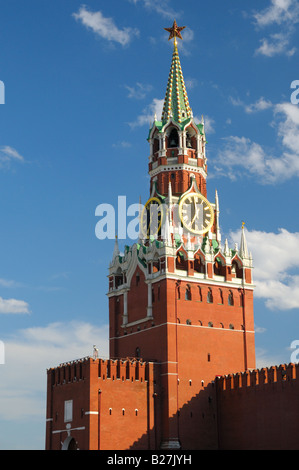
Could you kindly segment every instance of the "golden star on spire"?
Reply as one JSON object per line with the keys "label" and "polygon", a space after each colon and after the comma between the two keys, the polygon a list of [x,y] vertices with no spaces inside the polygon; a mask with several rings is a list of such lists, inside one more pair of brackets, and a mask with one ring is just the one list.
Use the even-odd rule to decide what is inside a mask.
{"label": "golden star on spire", "polygon": [[169,40],[173,38],[175,38],[175,42],[176,41],[176,37],[183,39],[181,35],[181,31],[186,28],[184,27],[186,26],[180,27],[178,27],[176,21],[175,19],[171,28],[163,28],[170,33]]}

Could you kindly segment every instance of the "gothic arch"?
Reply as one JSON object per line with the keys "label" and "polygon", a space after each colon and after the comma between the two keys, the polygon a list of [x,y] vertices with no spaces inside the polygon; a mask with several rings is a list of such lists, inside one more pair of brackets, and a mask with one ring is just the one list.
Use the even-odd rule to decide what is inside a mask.
{"label": "gothic arch", "polygon": [[167,137],[168,138],[167,145],[168,148],[175,148],[179,147],[179,135],[177,129],[174,127],[173,127]]}
{"label": "gothic arch", "polygon": [[185,294],[185,300],[192,300],[191,288],[189,284],[186,285]]}
{"label": "gothic arch", "polygon": [[234,296],[232,291],[230,290],[229,289],[228,298],[228,304],[229,306],[233,306],[234,304]]}
{"label": "gothic arch", "polygon": [[135,244],[134,246],[133,253],[132,253],[126,274],[126,281],[128,286],[130,287],[132,279],[136,271],[137,265],[143,274],[146,279],[147,277],[147,267],[139,258],[137,252],[137,248]]}
{"label": "gothic arch", "polygon": [[214,259],[214,274],[217,275],[225,276],[226,266],[226,262],[224,257],[223,256],[219,251],[215,256]]}
{"label": "gothic arch", "polygon": [[188,266],[188,257],[187,253],[182,246],[177,250],[176,255],[176,269],[186,271]]}
{"label": "gothic arch", "polygon": [[159,256],[157,252],[155,252],[155,253],[152,260],[152,273],[154,273],[160,271],[160,263]]}
{"label": "gothic arch", "polygon": [[232,275],[236,278],[238,278],[242,279],[243,277],[243,264],[240,258],[236,255],[235,255],[232,260],[231,271]]}
{"label": "gothic arch", "polygon": [[68,436],[65,440],[62,445],[62,449],[60,450],[77,450],[77,444],[75,440],[72,436]]}
{"label": "gothic arch", "polygon": [[205,261],[205,257],[201,249],[199,248],[194,255],[194,270],[199,273],[204,273],[206,272]]}
{"label": "gothic arch", "polygon": [[189,148],[193,148],[195,151],[196,147],[196,140],[194,141],[194,137],[196,139],[197,133],[198,135],[198,130],[196,130],[192,124],[192,123],[188,125],[184,128],[184,129],[186,141],[186,147]]}
{"label": "gothic arch", "polygon": [[209,286],[207,294],[207,302],[209,303],[213,303],[213,295],[212,290]]}

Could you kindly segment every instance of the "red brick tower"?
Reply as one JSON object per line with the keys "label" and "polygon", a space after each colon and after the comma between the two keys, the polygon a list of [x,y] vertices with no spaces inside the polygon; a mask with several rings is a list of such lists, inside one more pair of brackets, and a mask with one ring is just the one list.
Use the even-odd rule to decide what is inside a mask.
{"label": "red brick tower", "polygon": [[244,225],[242,230],[240,247],[229,248],[227,240],[222,246],[219,219],[219,204],[217,192],[214,203],[209,202],[206,189],[207,167],[204,122],[196,123],[187,96],[178,53],[176,38],[181,38],[180,31],[175,22],[173,27],[168,29],[174,39],[174,48],[163,111],[160,122],[155,118],[148,137],[150,148],[149,166],[150,184],[150,197],[143,209],[140,218],[140,237],[137,244],[126,247],[123,255],[119,253],[117,239],[109,273],[110,358],[140,358],[144,361],[156,363],[155,422],[160,448],[217,448],[217,438],[216,407],[213,383],[215,376],[253,369],[255,365],[253,306],[252,259],[247,247]]}
{"label": "red brick tower", "polygon": [[174,40],[174,49],[161,121],[155,118],[148,135],[150,150],[149,164],[150,197],[140,213],[140,236],[138,242],[125,248],[124,254],[120,254],[117,239],[109,270],[109,284],[110,360],[103,360],[95,356],[69,362],[48,370],[46,442],[46,449],[118,450],[136,449],[217,449],[221,440],[219,432],[227,423],[216,423],[225,403],[216,399],[215,377],[242,372],[246,373],[255,368],[253,305],[252,259],[247,247],[244,225],[242,226],[240,247],[229,248],[227,240],[222,246],[219,219],[219,204],[217,192],[213,204],[209,201],[206,187],[207,169],[204,122],[195,123],[187,96],[176,42],[181,30],[175,23],[167,29]]}

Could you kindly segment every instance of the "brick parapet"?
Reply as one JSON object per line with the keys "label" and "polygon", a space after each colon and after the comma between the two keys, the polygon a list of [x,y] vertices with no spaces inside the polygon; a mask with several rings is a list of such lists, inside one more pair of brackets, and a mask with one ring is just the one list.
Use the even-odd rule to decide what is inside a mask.
{"label": "brick parapet", "polygon": [[91,364],[97,364],[98,368],[98,378],[103,379],[108,379],[117,380],[115,379],[129,380],[133,382],[137,380],[141,382],[151,380],[154,364],[132,358],[118,359],[95,359],[91,357],[84,357],[84,358],[60,364],[61,365],[47,370],[50,385],[62,385],[87,379],[90,375],[90,368]]}
{"label": "brick parapet", "polygon": [[222,391],[226,391],[238,389],[245,389],[249,390],[258,385],[262,385],[274,383],[281,383],[287,381],[295,380],[299,375],[299,364],[288,363],[290,364],[282,364],[278,366],[272,366],[268,368],[264,368],[230,374],[224,376],[216,377],[217,390]]}

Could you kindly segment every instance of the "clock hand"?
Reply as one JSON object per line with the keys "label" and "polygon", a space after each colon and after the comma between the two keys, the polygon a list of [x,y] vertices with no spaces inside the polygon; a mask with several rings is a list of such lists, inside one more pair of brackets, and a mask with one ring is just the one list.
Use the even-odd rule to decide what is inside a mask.
{"label": "clock hand", "polygon": [[191,222],[191,226],[192,225],[194,221],[198,216],[200,209],[201,208],[196,208],[196,205],[195,208],[196,212]]}

